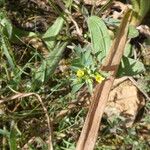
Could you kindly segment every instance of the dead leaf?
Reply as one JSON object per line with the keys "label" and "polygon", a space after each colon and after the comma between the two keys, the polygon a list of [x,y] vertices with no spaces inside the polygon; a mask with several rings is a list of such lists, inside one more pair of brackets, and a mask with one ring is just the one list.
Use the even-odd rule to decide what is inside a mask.
{"label": "dead leaf", "polygon": [[[121,83],[110,92],[106,108],[105,109],[105,113],[109,119],[115,115],[117,116],[122,115],[126,117],[124,118],[129,120],[130,118],[130,122],[126,123],[126,124],[128,127],[132,125],[135,119],[138,112],[145,104],[145,100],[143,96],[140,93],[136,86],[128,79]],[[120,79],[116,79],[115,82],[118,82],[116,81]]]}

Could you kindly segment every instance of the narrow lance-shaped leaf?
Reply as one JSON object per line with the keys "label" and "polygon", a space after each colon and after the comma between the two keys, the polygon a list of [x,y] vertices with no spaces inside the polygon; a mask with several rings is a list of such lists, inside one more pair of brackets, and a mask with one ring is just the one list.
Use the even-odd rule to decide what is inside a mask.
{"label": "narrow lance-shaped leaf", "polygon": [[10,47],[8,39],[7,39],[3,34],[1,38],[2,48],[3,52],[6,57],[11,68],[14,69],[15,65],[15,63],[10,53],[12,53],[10,51]]}
{"label": "narrow lance-shaped leaf", "polygon": [[16,134],[14,127],[14,123],[13,125],[10,126],[12,126],[10,132],[9,142],[10,150],[17,150],[17,144],[16,137],[17,139]]}
{"label": "narrow lance-shaped leaf", "polygon": [[48,80],[54,72],[62,56],[64,51],[67,44],[67,42],[60,44],[57,46],[56,47],[49,55],[49,57],[44,60],[43,61],[41,65],[35,73],[33,79],[33,89],[39,88],[42,84]]}
{"label": "narrow lance-shaped leaf", "polygon": [[67,45],[67,42],[63,43],[57,46],[50,54],[46,62],[47,62],[47,68],[45,80],[47,81],[50,75],[51,76],[52,75],[56,68],[60,60]]}
{"label": "narrow lance-shaped leaf", "polygon": [[131,2],[133,9],[133,13],[131,21],[131,24],[135,26],[138,26],[146,15],[150,10],[150,0],[131,0]]}
{"label": "narrow lance-shaped leaf", "polygon": [[72,88],[72,93],[74,94],[85,84],[83,83],[77,83],[79,84],[74,84]]}
{"label": "narrow lance-shaped leaf", "polygon": [[50,51],[54,46],[56,40],[55,40],[57,35],[58,35],[62,28],[64,23],[64,19],[60,17],[58,18],[57,18],[53,25],[50,27],[48,29],[45,34],[44,34],[42,38],[43,38],[43,40],[47,46]]}
{"label": "narrow lance-shaped leaf", "polygon": [[140,0],[140,15],[142,16],[141,21],[145,16],[150,10],[150,0]]}
{"label": "narrow lance-shaped leaf", "polygon": [[5,11],[1,11],[0,14],[0,24],[2,27],[3,28],[3,32],[7,37],[11,38],[12,34],[12,25],[9,19],[8,19]]}
{"label": "narrow lance-shaped leaf", "polygon": [[35,73],[33,79],[33,89],[37,89],[40,85],[41,87],[42,82],[43,84],[45,80],[46,68],[46,60],[43,60],[42,63],[38,69]]}

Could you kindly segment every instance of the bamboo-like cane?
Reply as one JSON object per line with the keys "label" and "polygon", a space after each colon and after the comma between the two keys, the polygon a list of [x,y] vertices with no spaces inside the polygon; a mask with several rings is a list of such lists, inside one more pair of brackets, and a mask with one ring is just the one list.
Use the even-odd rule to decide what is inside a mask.
{"label": "bamboo-like cane", "polygon": [[124,50],[127,39],[128,30],[128,26],[130,21],[131,15],[131,10],[128,8],[127,8],[119,28],[117,36],[114,41],[111,47],[108,55],[105,62],[103,68],[102,66],[101,70],[108,71],[110,72],[110,76],[100,84],[99,84],[96,86],[94,94],[92,103],[89,109],[81,134],[77,143],[77,145],[76,150],[93,150],[95,145],[101,120],[107,101],[109,94],[115,78],[121,59],[123,55]]}

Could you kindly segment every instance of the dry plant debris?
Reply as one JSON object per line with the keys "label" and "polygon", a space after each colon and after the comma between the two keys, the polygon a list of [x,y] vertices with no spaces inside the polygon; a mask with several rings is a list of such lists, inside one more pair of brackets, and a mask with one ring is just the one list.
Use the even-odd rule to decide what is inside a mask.
{"label": "dry plant debris", "polygon": [[[132,126],[132,125],[134,122],[138,112],[139,112],[139,110],[143,108],[145,104],[145,99],[143,95],[142,94],[132,82],[128,79],[126,79],[126,80],[119,84],[114,88],[111,91],[109,95],[108,101],[105,109],[105,113],[110,120],[112,119],[110,118],[116,115],[117,116],[122,115],[120,116],[125,116],[126,119],[130,121],[127,121],[127,126]],[[122,80],[120,79],[116,79],[114,82],[115,85],[115,82],[119,82],[116,80]]]}

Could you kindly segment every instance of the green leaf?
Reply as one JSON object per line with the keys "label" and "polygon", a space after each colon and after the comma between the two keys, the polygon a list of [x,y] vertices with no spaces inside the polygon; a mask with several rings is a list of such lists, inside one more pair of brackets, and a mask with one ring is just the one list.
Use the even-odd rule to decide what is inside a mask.
{"label": "green leaf", "polygon": [[51,76],[53,74],[59,62],[60,61],[64,51],[68,43],[66,42],[64,43],[63,43],[57,46],[50,54],[47,60],[46,59],[47,65],[46,80],[47,81],[50,75]]}
{"label": "green leaf", "polygon": [[76,47],[75,48],[75,52],[77,56],[77,58],[74,58],[72,62],[72,66],[81,68],[88,67],[94,64],[91,50],[91,46],[90,45],[86,45],[84,48],[78,47],[80,46]]}
{"label": "green leaf", "polygon": [[121,64],[118,71],[118,75],[121,76],[125,76],[123,75],[130,76],[137,75],[144,72],[145,71],[145,67],[144,67],[143,63],[137,60],[132,59],[124,56],[122,60]]}
{"label": "green leaf", "polygon": [[58,65],[59,62],[62,56],[64,51],[67,44],[67,42],[60,44],[56,46],[56,47],[49,55],[49,57],[44,60],[43,60],[41,65],[35,73],[33,77],[33,89],[39,88],[44,82],[49,81],[47,80],[51,77],[55,70]]}
{"label": "green leaf", "polygon": [[12,56],[11,55],[11,49],[10,44],[7,38],[7,37],[4,36],[6,35],[2,35],[1,40],[2,48],[3,52],[6,57],[11,68],[14,69],[15,65],[15,63]]}
{"label": "green leaf", "polygon": [[93,64],[92,53],[91,52],[91,48],[92,47],[88,46],[84,48],[86,49],[85,52],[83,54],[83,65],[87,67]]}
{"label": "green leaf", "polygon": [[12,34],[12,26],[11,22],[7,17],[6,12],[2,10],[0,13],[0,26],[2,30],[0,31],[4,33],[2,34],[4,34],[8,37],[11,38]]}
{"label": "green leaf", "polygon": [[73,94],[77,92],[78,91],[80,91],[78,90],[82,88],[81,87],[85,84],[83,83],[77,83],[79,84],[74,84],[72,87],[72,92]]}
{"label": "green leaf", "polygon": [[130,25],[129,28],[128,38],[134,38],[140,35],[139,34],[139,33],[135,26]]}
{"label": "green leaf", "polygon": [[82,49],[81,45],[76,46],[75,44],[74,50],[76,54],[76,55],[80,57],[82,52],[83,52],[83,47]]}
{"label": "green leaf", "polygon": [[129,43],[127,43],[125,47],[124,56],[128,57],[132,57],[133,55],[133,48],[131,44]]}
{"label": "green leaf", "polygon": [[10,139],[9,140],[10,150],[17,150],[17,144],[16,137],[16,133],[14,128],[13,126],[10,132]]}
{"label": "green leaf", "polygon": [[103,20],[100,18],[96,16],[92,16],[90,17],[89,17],[87,21],[91,39],[93,51],[91,51],[95,54],[97,53],[99,54],[100,52],[99,61],[103,61],[102,60],[106,55],[110,47],[111,42],[111,38],[110,38],[108,30]]}
{"label": "green leaf", "polygon": [[139,12],[138,12],[142,18],[143,17],[150,11],[150,0],[140,0],[139,4],[140,6]]}
{"label": "green leaf", "polygon": [[4,136],[9,137],[10,136],[10,132],[9,132],[6,130],[4,130],[0,129],[0,134]]}
{"label": "green leaf", "polygon": [[88,90],[90,93],[91,95],[93,91],[93,81],[91,79],[87,79],[86,82],[88,89]]}
{"label": "green leaf", "polygon": [[22,30],[18,28],[13,26],[13,31],[12,35],[11,40],[12,41],[16,43],[18,43],[19,42],[20,44],[20,38],[23,37],[38,37],[38,35],[36,33]]}
{"label": "green leaf", "polygon": [[94,64],[93,61],[91,53],[85,53],[84,57],[86,58],[84,58],[85,60],[84,64],[86,64],[83,66],[88,67],[93,64]]}
{"label": "green leaf", "polygon": [[103,19],[106,24],[110,26],[117,26],[117,28],[120,24],[120,20],[118,19],[116,19],[108,17],[109,18],[105,18]]}
{"label": "green leaf", "polygon": [[35,73],[34,75],[34,79],[32,80],[34,80],[33,85],[34,89],[37,89],[35,88],[41,86],[42,83],[44,83],[46,74],[46,68],[47,64],[45,60],[44,59],[41,65]]}
{"label": "green leaf", "polygon": [[143,19],[150,10],[150,0],[131,0],[132,8],[133,8],[133,12],[132,16],[131,23],[132,24],[136,26],[140,24]]}
{"label": "green leaf", "polygon": [[5,0],[0,0],[0,7],[1,7],[5,4]]}
{"label": "green leaf", "polygon": [[71,68],[74,70],[78,70],[80,68],[84,68],[84,66],[80,58],[76,59],[74,59],[71,64]]}
{"label": "green leaf", "polygon": [[62,28],[64,23],[64,19],[60,17],[57,18],[57,19],[51,27],[49,27],[45,34],[42,36],[43,40],[47,46],[50,51],[54,46],[56,40],[55,40],[57,35],[58,35]]}

